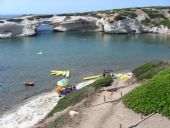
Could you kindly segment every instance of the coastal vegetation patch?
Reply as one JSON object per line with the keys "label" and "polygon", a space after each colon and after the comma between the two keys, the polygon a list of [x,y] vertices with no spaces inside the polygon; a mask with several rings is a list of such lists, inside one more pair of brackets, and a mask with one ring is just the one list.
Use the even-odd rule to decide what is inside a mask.
{"label": "coastal vegetation patch", "polygon": [[[149,63],[142,66],[137,70],[135,72],[139,73],[140,71],[143,75],[143,77],[139,77],[140,79],[143,78],[149,78],[154,77],[151,79],[146,83],[145,83],[139,87],[136,88],[130,92],[126,95],[125,95],[123,99],[123,104],[124,102],[125,106],[133,110],[138,113],[140,113],[146,116],[147,115],[154,113],[159,113],[168,118],[170,118],[170,75],[170,67],[167,67],[163,70],[159,72],[159,74],[156,73],[162,68],[163,63],[156,63],[158,64],[153,63]],[[149,75],[146,75],[142,73],[144,72],[148,72],[145,70],[149,70]]]}
{"label": "coastal vegetation patch", "polygon": [[170,65],[166,62],[162,61],[151,61],[153,62],[149,62],[140,66],[132,71],[132,72],[137,80],[143,80],[150,79],[152,78],[162,70],[169,66]]}

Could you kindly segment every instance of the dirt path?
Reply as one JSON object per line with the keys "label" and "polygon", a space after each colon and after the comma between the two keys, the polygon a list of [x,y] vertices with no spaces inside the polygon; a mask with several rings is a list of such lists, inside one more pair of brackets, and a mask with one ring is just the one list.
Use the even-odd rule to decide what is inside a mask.
{"label": "dirt path", "polygon": [[[122,96],[126,94],[131,90],[140,85],[141,84],[132,84],[130,85],[127,81],[123,80],[119,81],[115,81],[112,86],[112,88],[114,88],[116,83],[116,87],[120,89],[114,92],[104,91],[100,93],[95,94],[92,99],[93,99],[91,103],[90,102],[90,107],[86,108],[81,111],[81,119],[80,123],[77,125],[66,126],[63,128],[128,128],[136,124],[145,118],[138,114],[126,108],[121,101],[116,103],[117,102],[108,102],[111,101],[116,100],[121,98],[121,94]],[[136,128],[170,128],[170,120],[167,119],[158,114],[154,114],[154,115],[146,120],[139,124]],[[73,116],[74,120],[78,119],[80,116],[74,117]],[[111,87],[105,88],[106,90],[109,88],[111,89]]]}

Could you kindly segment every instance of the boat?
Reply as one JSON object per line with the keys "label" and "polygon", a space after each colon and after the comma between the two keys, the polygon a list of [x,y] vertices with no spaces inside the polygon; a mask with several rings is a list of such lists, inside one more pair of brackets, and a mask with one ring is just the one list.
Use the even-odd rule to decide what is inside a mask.
{"label": "boat", "polygon": [[49,74],[54,75],[58,75],[56,76],[64,75],[62,76],[66,75],[66,71],[63,71],[51,70],[51,73]]}
{"label": "boat", "polygon": [[118,73],[117,75],[115,72],[114,76],[119,79],[130,79],[128,78],[132,77],[127,74]]}
{"label": "boat", "polygon": [[25,86],[34,86],[34,82],[32,81],[28,81],[30,82],[25,82]]}
{"label": "boat", "polygon": [[67,69],[66,73],[66,77],[70,77],[70,73]]}
{"label": "boat", "polygon": [[88,80],[95,79],[101,77],[102,77],[102,75],[98,75],[96,76],[92,76],[83,78],[84,80]]}

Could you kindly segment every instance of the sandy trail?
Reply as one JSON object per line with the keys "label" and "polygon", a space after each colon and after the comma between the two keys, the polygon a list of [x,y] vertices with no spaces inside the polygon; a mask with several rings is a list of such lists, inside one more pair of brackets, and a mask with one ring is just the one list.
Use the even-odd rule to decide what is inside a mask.
{"label": "sandy trail", "polygon": [[[116,100],[121,98],[121,92],[123,96],[124,95],[128,93],[131,90],[140,85],[141,84],[133,84],[129,85],[125,80],[121,80],[119,81],[115,81],[112,86],[113,87],[115,87],[115,82],[116,84],[116,85],[119,89],[118,90],[114,92],[104,91],[100,93],[96,93],[93,97],[93,99],[91,103],[91,107],[82,109],[79,116],[80,117],[81,115],[81,120],[79,124],[78,125],[64,126],[64,128],[113,128],[128,128],[131,126],[136,124],[142,120],[141,115],[138,114],[132,111],[125,107],[121,101],[116,103],[111,102],[107,102],[107,101],[111,101]],[[144,121],[135,128],[170,128],[170,122],[167,118],[163,117],[159,114],[156,114]],[[75,121],[77,117],[75,115],[74,119]],[[104,96],[105,96],[106,102],[104,100]],[[107,87],[110,88],[112,88],[111,87]]]}
{"label": "sandy trail", "polygon": [[[7,113],[6,113],[0,117],[0,128],[30,128],[32,127],[46,117],[51,110],[56,106],[60,98],[56,92],[52,91],[51,92],[43,93],[39,95],[33,97],[29,99],[23,104]],[[80,89],[94,82],[94,80],[90,80],[79,84],[75,87],[78,89]]]}

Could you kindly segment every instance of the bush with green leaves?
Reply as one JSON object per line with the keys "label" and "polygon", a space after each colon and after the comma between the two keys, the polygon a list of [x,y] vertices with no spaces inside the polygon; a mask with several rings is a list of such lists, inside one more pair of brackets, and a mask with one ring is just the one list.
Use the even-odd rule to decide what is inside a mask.
{"label": "bush with green leaves", "polygon": [[150,26],[151,22],[152,21],[148,18],[146,18],[140,22],[143,23],[141,24],[148,26]]}
{"label": "bush with green leaves", "polygon": [[152,61],[154,62],[149,62],[140,66],[132,71],[134,75],[137,80],[142,80],[149,79],[153,77],[157,74],[162,70],[166,68],[169,64],[165,62],[161,61]]}
{"label": "bush with green leaves", "polygon": [[158,18],[166,19],[166,17],[162,14],[158,14],[154,13],[156,14],[152,13],[148,13],[148,14],[151,19]]}
{"label": "bush with green leaves", "polygon": [[137,17],[137,14],[133,12],[129,11],[124,11],[126,12],[121,13],[122,16],[130,18],[134,18],[133,19]]}
{"label": "bush with green leaves", "polygon": [[117,21],[122,20],[127,18],[123,16],[121,16],[120,14],[116,16],[115,15],[114,20]]}
{"label": "bush with green leaves", "polygon": [[160,21],[160,25],[163,25],[168,27],[169,29],[170,27],[170,20],[168,19],[164,19]]}
{"label": "bush with green leaves", "polygon": [[63,110],[70,106],[74,106],[76,104],[80,102],[84,99],[88,97],[89,95],[94,93],[96,91],[102,87],[110,86],[112,82],[112,78],[108,77],[104,77],[104,78],[99,79],[93,83],[86,87],[82,89],[75,91],[72,92],[66,95],[61,99],[60,99],[58,103],[54,108],[49,114],[48,116],[52,116],[55,113]]}
{"label": "bush with green leaves", "polygon": [[125,105],[127,107],[133,110],[138,113],[142,113],[144,115],[148,115],[152,113],[159,113],[166,117],[170,118],[170,67],[169,67],[161,71],[159,75],[157,75],[149,81],[148,82],[133,90],[125,96],[124,95],[123,102]]}

